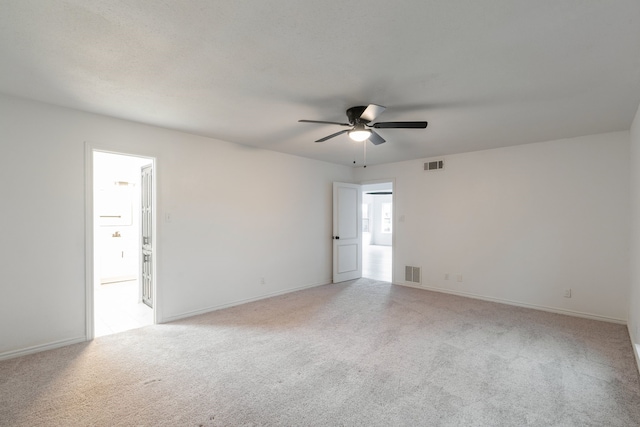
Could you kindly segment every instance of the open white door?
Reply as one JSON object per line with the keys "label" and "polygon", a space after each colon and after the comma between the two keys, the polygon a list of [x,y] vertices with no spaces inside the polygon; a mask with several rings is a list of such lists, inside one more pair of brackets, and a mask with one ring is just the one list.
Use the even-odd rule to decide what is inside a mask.
{"label": "open white door", "polygon": [[142,302],[152,308],[154,304],[153,285],[153,254],[152,250],[153,232],[152,214],[153,200],[153,165],[148,165],[141,168],[141,189],[142,191],[141,204],[141,272],[140,276],[141,296]]}
{"label": "open white door", "polygon": [[362,242],[361,233],[362,228],[361,207],[362,200],[361,185],[335,182],[333,186],[333,284],[362,277]]}

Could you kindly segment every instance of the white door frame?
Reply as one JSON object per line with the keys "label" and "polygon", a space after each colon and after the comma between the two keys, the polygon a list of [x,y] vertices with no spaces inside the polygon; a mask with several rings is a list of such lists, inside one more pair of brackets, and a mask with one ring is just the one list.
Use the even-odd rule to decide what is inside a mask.
{"label": "white door frame", "polygon": [[394,284],[396,283],[395,278],[395,265],[396,249],[395,251],[396,243],[396,234],[398,219],[397,221],[396,198],[396,183],[395,178],[391,178],[387,179],[381,179],[364,181],[359,184],[363,186],[374,184],[392,183],[392,207],[393,211],[392,218],[392,271],[392,278],[391,282]]}
{"label": "white door frame", "polygon": [[[85,338],[88,342],[93,339],[95,334],[94,319],[94,261],[94,205],[93,152],[100,152],[135,157],[151,158],[154,172],[152,176],[153,187],[152,192],[153,196],[152,209],[152,232],[154,237],[152,241],[152,250],[157,260],[157,244],[158,240],[157,225],[157,174],[158,163],[157,158],[153,155],[131,152],[125,148],[112,146],[95,145],[89,142],[85,142]],[[153,323],[159,323],[161,318],[158,308],[158,298],[159,300],[157,273],[157,261],[153,266],[153,294],[155,298],[153,310]]]}

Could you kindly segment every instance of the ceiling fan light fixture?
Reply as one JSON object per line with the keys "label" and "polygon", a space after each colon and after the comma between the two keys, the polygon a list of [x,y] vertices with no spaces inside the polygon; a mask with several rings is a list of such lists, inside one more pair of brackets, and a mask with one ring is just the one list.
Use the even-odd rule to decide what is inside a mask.
{"label": "ceiling fan light fixture", "polygon": [[360,142],[367,140],[370,136],[371,135],[371,131],[365,128],[364,124],[356,124],[353,130],[349,131],[348,134],[351,139],[355,141]]}

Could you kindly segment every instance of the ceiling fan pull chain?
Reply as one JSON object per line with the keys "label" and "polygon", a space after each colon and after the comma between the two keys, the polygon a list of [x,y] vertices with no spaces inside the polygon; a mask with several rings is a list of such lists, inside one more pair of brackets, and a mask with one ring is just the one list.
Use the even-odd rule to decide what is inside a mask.
{"label": "ceiling fan pull chain", "polygon": [[366,152],[367,144],[367,140],[366,140],[364,141],[363,142],[364,159],[364,168],[366,168],[366,162],[367,164],[366,157]]}
{"label": "ceiling fan pull chain", "polygon": [[354,143],[353,148],[353,164],[356,165],[357,149],[357,148]]}

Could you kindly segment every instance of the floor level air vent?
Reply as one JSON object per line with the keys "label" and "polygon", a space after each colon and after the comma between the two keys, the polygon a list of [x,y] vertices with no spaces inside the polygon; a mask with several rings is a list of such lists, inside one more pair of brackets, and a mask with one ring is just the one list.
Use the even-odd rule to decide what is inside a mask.
{"label": "floor level air vent", "polygon": [[420,284],[421,282],[421,271],[420,267],[406,266],[405,267],[405,282],[410,282]]}
{"label": "floor level air vent", "polygon": [[435,160],[437,161],[432,161],[424,163],[424,170],[427,171],[439,170],[444,168],[444,160]]}

